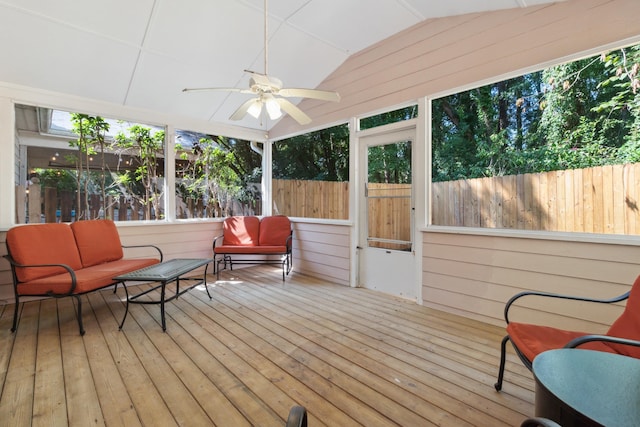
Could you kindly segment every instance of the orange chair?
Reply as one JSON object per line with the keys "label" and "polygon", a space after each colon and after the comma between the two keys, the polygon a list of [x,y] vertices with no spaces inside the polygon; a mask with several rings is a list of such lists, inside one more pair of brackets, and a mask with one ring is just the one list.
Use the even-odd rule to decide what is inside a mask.
{"label": "orange chair", "polygon": [[[283,215],[276,215],[259,218],[255,216],[234,216],[226,218],[223,223],[223,234],[215,237],[213,241],[214,266],[218,280],[221,269],[229,268],[233,271],[233,264],[270,264],[282,266],[282,279],[285,280],[285,275],[290,273],[293,261],[292,248],[293,231],[290,219]],[[243,258],[249,255],[259,256],[259,258]]]}
{"label": "orange chair", "polygon": [[[574,296],[528,291],[517,294],[507,302],[504,312],[507,334],[501,342],[501,355],[498,379],[495,385],[496,390],[501,391],[505,366],[507,341],[511,342],[517,354],[527,368],[531,370],[533,361],[536,356],[544,351],[561,348],[573,348],[578,347],[586,349],[616,353],[640,359],[640,276],[637,277],[630,291],[624,294],[610,299],[597,299]],[[583,332],[571,331],[545,326],[509,321],[509,310],[513,303],[524,296],[537,296],[598,303],[614,303],[627,300],[625,309],[619,318],[614,322],[605,335],[596,335]]]}

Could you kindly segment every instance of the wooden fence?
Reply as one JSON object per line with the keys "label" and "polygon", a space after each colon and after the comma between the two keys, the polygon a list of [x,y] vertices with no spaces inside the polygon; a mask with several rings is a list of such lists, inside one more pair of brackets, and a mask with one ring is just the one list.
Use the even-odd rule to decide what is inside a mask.
{"label": "wooden fence", "polygon": [[[88,209],[83,208],[83,213],[78,217],[77,199],[74,191],[58,191],[54,188],[42,188],[40,184],[32,184],[27,187],[23,186],[15,186],[16,213],[16,220],[17,224],[30,223],[72,222],[78,219],[89,219],[108,218],[117,221],[153,220],[164,218],[164,212],[155,212],[151,210],[148,218],[146,209],[138,199],[128,197],[108,195],[104,208],[99,194],[90,194],[88,202]],[[235,215],[254,215],[261,211],[261,201],[257,200],[252,203],[241,203],[236,200],[226,200],[223,208],[220,203],[206,204],[201,200],[191,199],[183,200],[177,196],[176,201],[176,217],[180,219],[201,218],[211,218]],[[82,204],[85,198],[81,196]]]}
{"label": "wooden fence", "polygon": [[532,174],[433,183],[432,189],[432,224],[454,226],[578,232],[613,234],[640,234],[640,217],[638,201],[640,197],[640,164],[626,164]]}
{"label": "wooden fence", "polygon": [[295,217],[337,219],[349,219],[349,189],[348,182],[337,182],[302,180],[292,180],[274,179],[272,184],[273,200],[273,214],[281,214]]}
{"label": "wooden fence", "polygon": [[81,219],[89,219],[108,218],[118,221],[125,221],[149,219],[157,219],[154,212],[150,218],[145,218],[145,210],[139,201],[119,197],[107,196],[104,210],[99,194],[90,194],[88,204],[88,211],[78,215],[80,211],[77,207],[77,200],[73,191],[66,191],[59,192],[54,188],[43,188],[38,184],[31,184],[28,188],[21,186],[16,186],[16,223],[65,222],[71,222],[76,220],[79,215]]}
{"label": "wooden fence", "polygon": [[[370,183],[367,186],[368,237],[375,239],[383,239],[369,241],[369,246],[398,250],[411,250],[412,213],[411,204],[412,188],[411,184],[392,184]],[[393,241],[403,241],[406,243],[395,242]]]}
{"label": "wooden fence", "polygon": [[[640,235],[640,163],[520,175],[432,183],[432,221],[434,225],[617,234]],[[333,219],[349,219],[349,186],[347,182],[337,182],[294,180],[273,180],[273,199],[274,213],[297,217]],[[39,187],[33,186],[27,194],[24,187],[16,189],[17,223],[25,223],[25,217],[41,218],[46,222],[71,221],[71,203],[63,204],[69,208],[60,209],[60,200],[53,202],[54,195],[46,188],[42,204]],[[407,198],[389,198],[370,203],[377,216],[376,231],[369,234],[383,238],[407,234],[410,229],[410,221],[401,213],[406,211]],[[122,199],[109,201],[107,215],[117,220],[143,219],[141,207]],[[199,201],[188,201],[178,209],[181,219],[216,214],[207,212]],[[98,211],[91,213],[91,217],[97,217]],[[234,211],[228,214],[246,214]],[[405,184],[402,191],[409,191]],[[393,191],[394,185],[387,185]],[[389,233],[392,228],[397,233]]]}
{"label": "wooden fence", "polygon": [[[432,223],[436,225],[511,229],[640,235],[640,163],[620,165],[612,165],[581,169],[432,183]],[[274,180],[274,206],[282,208],[279,213],[295,216],[318,218],[348,219],[348,208],[349,188],[347,183],[333,183],[314,181]],[[377,231],[369,234],[384,237],[388,235],[402,236],[409,231],[398,231],[399,215],[406,210],[401,206],[407,202],[404,198],[395,199],[378,200],[375,208],[378,212]],[[388,184],[389,188],[407,188],[403,185]],[[387,234],[391,227],[396,227],[397,234]]]}

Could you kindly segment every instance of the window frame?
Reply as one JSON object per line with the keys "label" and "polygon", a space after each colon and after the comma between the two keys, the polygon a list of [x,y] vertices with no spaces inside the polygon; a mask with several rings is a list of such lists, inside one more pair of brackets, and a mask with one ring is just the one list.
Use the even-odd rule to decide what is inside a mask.
{"label": "window frame", "polygon": [[425,189],[426,197],[425,201],[424,224],[418,231],[433,233],[460,234],[483,236],[494,236],[539,239],[557,241],[565,241],[607,244],[615,244],[640,246],[640,235],[620,234],[607,234],[576,232],[495,228],[484,228],[444,225],[436,225],[432,223],[433,196],[432,191],[432,115],[433,101],[448,96],[521,76],[573,61],[589,58],[604,52],[640,44],[640,35],[629,38],[619,40],[561,57],[498,75],[478,80],[427,95],[423,99],[426,107],[424,116],[425,128],[426,158]]}

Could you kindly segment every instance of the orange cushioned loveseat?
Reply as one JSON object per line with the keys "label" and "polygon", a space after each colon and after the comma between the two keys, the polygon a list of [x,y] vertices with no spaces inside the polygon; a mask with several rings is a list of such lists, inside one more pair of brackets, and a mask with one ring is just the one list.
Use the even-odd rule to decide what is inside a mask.
{"label": "orange cushioned loveseat", "polygon": [[[60,223],[32,224],[17,226],[9,229],[6,236],[7,256],[12,270],[15,298],[15,307],[12,331],[17,329],[19,300],[21,296],[75,297],[78,305],[77,317],[81,336],[85,332],[82,326],[81,295],[119,283],[112,279],[121,274],[127,273],[162,261],[162,251],[153,245],[137,246],[122,246],[117,228],[112,220],[85,220],[70,224]],[[158,252],[159,258],[147,258],[125,259],[123,248],[148,247]],[[127,294],[126,285],[122,284]]]}
{"label": "orange cushioned loveseat", "polygon": [[[292,241],[293,233],[290,220],[287,216],[278,215],[260,218],[256,216],[235,216],[226,218],[223,224],[223,234],[215,238],[213,242],[214,264],[219,279],[221,263],[226,270],[228,264],[231,270],[234,264],[254,264],[261,263],[282,265],[283,281],[292,268]],[[246,255],[260,255],[260,258],[247,258]]]}

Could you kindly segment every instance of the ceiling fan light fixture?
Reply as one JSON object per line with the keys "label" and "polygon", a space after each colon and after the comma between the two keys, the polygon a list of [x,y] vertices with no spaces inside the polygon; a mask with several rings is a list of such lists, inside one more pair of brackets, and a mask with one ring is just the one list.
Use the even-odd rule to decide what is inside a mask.
{"label": "ceiling fan light fixture", "polygon": [[269,119],[274,121],[279,119],[286,113],[302,126],[311,122],[311,118],[286,98],[308,98],[324,101],[337,102],[341,99],[338,92],[305,88],[283,88],[283,81],[268,74],[268,41],[269,37],[268,26],[268,0],[264,0],[264,73],[260,73],[246,69],[244,71],[250,75],[248,89],[211,87],[207,88],[185,88],[182,92],[209,90],[234,92],[255,95],[254,99],[247,100],[230,116],[230,120],[241,120],[248,114],[256,119],[260,119],[264,106]]}
{"label": "ceiling fan light fixture", "polygon": [[282,117],[282,112],[279,104],[275,99],[271,98],[271,99],[266,100],[265,106],[270,119],[272,120],[276,120]]}
{"label": "ceiling fan light fixture", "polygon": [[257,99],[249,106],[249,107],[246,112],[256,119],[259,118],[262,110],[262,104],[261,100]]}

